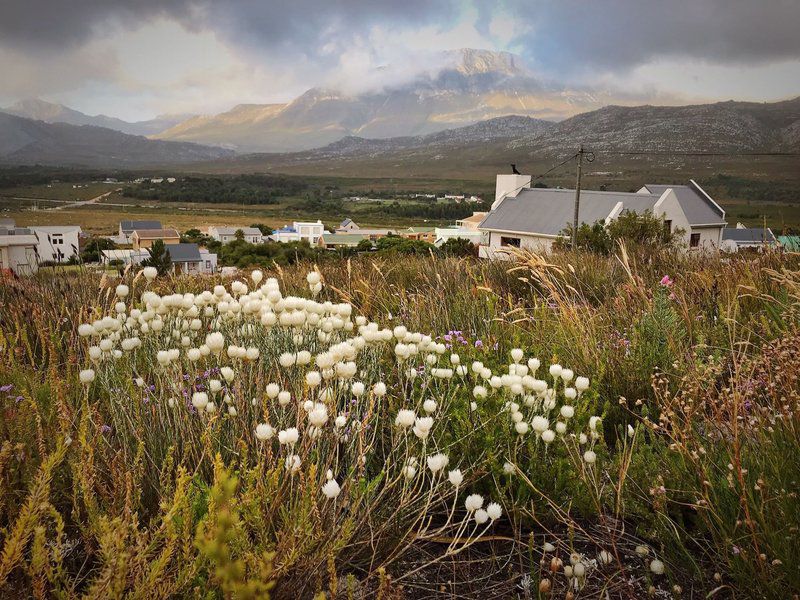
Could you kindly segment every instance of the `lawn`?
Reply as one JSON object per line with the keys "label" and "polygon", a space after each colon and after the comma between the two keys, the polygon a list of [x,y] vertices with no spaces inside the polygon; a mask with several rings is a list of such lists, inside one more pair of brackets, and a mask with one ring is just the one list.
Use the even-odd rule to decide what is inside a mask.
{"label": "lawn", "polygon": [[161,276],[149,269],[119,277],[81,272],[5,280],[0,288],[0,591],[5,597],[327,597],[784,598],[800,592],[795,543],[800,520],[796,483],[800,478],[800,256],[776,253],[714,257],[626,248],[609,257],[586,254],[519,255],[513,262],[383,254],[242,272],[238,278]]}

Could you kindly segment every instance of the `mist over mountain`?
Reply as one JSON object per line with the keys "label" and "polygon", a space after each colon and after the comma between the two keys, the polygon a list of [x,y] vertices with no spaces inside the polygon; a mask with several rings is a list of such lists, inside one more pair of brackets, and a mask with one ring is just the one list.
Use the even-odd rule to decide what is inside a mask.
{"label": "mist over mountain", "polygon": [[63,105],[44,101],[40,99],[23,99],[6,108],[0,108],[0,112],[30,119],[43,121],[49,123],[65,123],[73,125],[90,125],[107,128],[133,135],[151,135],[161,132],[190,117],[192,115],[161,115],[153,119],[136,122],[130,122],[104,115],[91,116],[70,108]]}
{"label": "mist over mountain", "polygon": [[559,120],[583,111],[599,108],[621,97],[608,92],[584,89],[571,89],[565,86],[543,82],[522,65],[519,58],[510,53],[471,49],[444,52],[439,67],[421,73],[408,82],[358,93],[348,93],[337,89],[314,87],[287,104],[241,105],[221,114],[190,119],[154,136],[158,138],[221,145],[243,152],[278,152],[310,149],[328,144],[348,136],[380,139],[407,136],[417,136],[469,125],[492,118],[513,114],[549,120]]}
{"label": "mist over mountain", "polygon": [[220,148],[204,146],[191,143],[151,140],[145,137],[126,134],[111,129],[89,125],[78,126],[65,123],[49,123],[39,120],[28,119],[0,112],[0,164],[36,164],[66,166],[135,167],[173,165],[215,160],[232,156],[232,152]]}

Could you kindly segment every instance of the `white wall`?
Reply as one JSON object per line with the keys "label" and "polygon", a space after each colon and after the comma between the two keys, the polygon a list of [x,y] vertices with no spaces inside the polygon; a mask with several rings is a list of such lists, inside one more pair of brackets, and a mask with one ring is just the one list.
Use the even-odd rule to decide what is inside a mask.
{"label": "white wall", "polygon": [[536,252],[549,252],[556,238],[517,233],[508,233],[492,231],[486,232],[479,248],[479,255],[481,258],[500,259],[508,259],[514,248],[509,246],[502,246],[502,238],[517,238],[521,241],[519,248]]}
{"label": "white wall", "polygon": [[324,234],[324,225],[320,221],[316,222],[294,222],[293,227],[297,232],[301,241],[303,240],[307,241],[312,245],[317,245],[319,238]]}
{"label": "white wall", "polygon": [[497,175],[495,199],[491,208],[494,209],[504,197],[515,197],[520,191],[526,187],[530,187],[531,179],[531,175],[512,175]]}
{"label": "white wall", "polygon": [[56,228],[32,226],[28,228],[34,232],[38,239],[37,250],[40,262],[52,261],[61,262],[68,262],[70,258],[79,254],[79,244],[80,228]]}
{"label": "white wall", "polygon": [[[36,259],[35,240],[31,239],[30,243],[24,244],[7,245],[0,247],[0,269],[10,269],[19,275],[26,275],[34,273],[38,270],[38,264]],[[29,237],[33,238],[33,236],[24,236]]]}

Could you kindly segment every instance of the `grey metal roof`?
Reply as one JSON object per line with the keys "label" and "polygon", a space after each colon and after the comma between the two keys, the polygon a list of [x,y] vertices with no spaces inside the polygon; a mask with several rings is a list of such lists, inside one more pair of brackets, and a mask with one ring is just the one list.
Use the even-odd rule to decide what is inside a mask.
{"label": "grey metal roof", "polygon": [[23,227],[0,227],[0,235],[33,235],[31,229]]}
{"label": "grey metal roof", "polygon": [[646,184],[645,187],[653,194],[660,196],[668,189],[672,189],[676,195],[679,203],[688,220],[690,225],[717,224],[725,224],[724,213],[705,197],[702,192],[693,185]]}
{"label": "grey metal roof", "polygon": [[761,228],[724,228],[722,236],[723,241],[730,240],[739,243],[763,243],[765,239],[769,243],[773,243],[777,240],[769,228],[765,229]]}
{"label": "grey metal roof", "polygon": [[135,221],[125,220],[120,223],[121,228],[123,232],[131,232],[136,229],[147,230],[153,230],[162,229],[162,225],[160,221],[154,220],[149,220]]}
{"label": "grey metal roof", "polygon": [[[559,235],[573,220],[575,191],[566,189],[530,188],[522,190],[515,198],[506,198],[480,222],[479,229],[483,229],[551,235]],[[606,219],[618,203],[623,202],[623,211],[642,213],[653,208],[660,196],[647,194],[582,190],[579,217],[580,222],[592,224],[596,221]]]}
{"label": "grey metal roof", "polygon": [[202,261],[198,245],[194,243],[180,243],[178,244],[165,244],[166,251],[169,251],[170,257],[173,263],[197,262]]}
{"label": "grey metal roof", "polygon": [[244,235],[263,235],[260,229],[253,227],[216,227],[215,229],[218,235],[235,235],[237,231],[241,230]]}

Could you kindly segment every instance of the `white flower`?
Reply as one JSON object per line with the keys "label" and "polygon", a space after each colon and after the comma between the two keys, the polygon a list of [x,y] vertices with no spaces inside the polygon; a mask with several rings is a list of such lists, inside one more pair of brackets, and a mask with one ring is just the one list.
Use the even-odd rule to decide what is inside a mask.
{"label": "white flower", "polygon": [[557,433],[562,435],[566,433],[567,429],[567,427],[566,423],[560,421],[556,423],[556,431]]}
{"label": "white flower", "polygon": [[562,370],[560,375],[564,383],[568,383],[572,380],[574,376],[574,372],[570,369],[562,369]]}
{"label": "white flower", "polygon": [[297,428],[290,428],[280,431],[278,434],[279,443],[291,445],[297,442],[299,438],[299,433]]}
{"label": "white flower", "polygon": [[474,515],[474,519],[477,524],[481,525],[487,522],[489,518],[487,511],[481,508],[476,510]]}
{"label": "white flower", "polygon": [[482,507],[484,500],[482,496],[478,494],[470,494],[465,500],[465,507],[468,512],[474,512]]}
{"label": "white flower", "polygon": [[527,434],[529,430],[529,426],[527,422],[523,421],[522,421],[515,423],[515,429],[518,434],[523,435]]}
{"label": "white flower", "polygon": [[480,399],[485,399],[487,396],[487,390],[484,386],[478,385],[473,388],[473,397]]}
{"label": "white flower", "polygon": [[427,438],[433,425],[433,417],[418,417],[415,421],[415,425],[413,429],[413,432],[418,438],[423,439]]}
{"label": "white flower", "polygon": [[503,468],[504,473],[509,474],[513,474],[515,471],[515,467],[512,463],[508,461],[504,463]]}
{"label": "white flower", "polygon": [[344,427],[347,423],[347,419],[345,415],[338,415],[335,420],[335,426],[340,429]]}
{"label": "white flower", "polygon": [[493,521],[501,517],[502,513],[502,509],[498,503],[493,502],[487,506],[486,511],[489,517]]}
{"label": "white flower", "polygon": [[435,412],[437,408],[437,404],[434,400],[430,399],[427,399],[423,404],[423,408],[425,412],[430,414]]}
{"label": "white flower", "polygon": [[540,415],[535,415],[531,421],[531,425],[535,432],[542,434],[541,433],[548,429],[549,425],[548,419]]}
{"label": "white flower", "polygon": [[416,474],[417,470],[415,466],[411,465],[406,465],[403,469],[403,474],[406,478],[407,479],[413,479]]}
{"label": "white flower", "polygon": [[549,368],[549,372],[551,376],[556,377],[554,378],[560,377],[561,374],[563,369],[561,365],[557,364],[552,364]]}
{"label": "white flower", "polygon": [[595,463],[596,459],[596,455],[594,451],[590,450],[586,450],[583,455],[583,459],[586,463],[590,465]]}
{"label": "white flower", "polygon": [[665,567],[663,562],[657,559],[653,559],[650,564],[650,570],[653,574],[657,575],[661,575],[665,572]]}
{"label": "white flower", "polygon": [[572,387],[569,387],[564,390],[564,395],[567,399],[572,400],[576,398],[577,397],[577,393],[576,389]]}
{"label": "white flower", "polygon": [[262,271],[258,270],[254,270],[251,274],[251,278],[253,282],[257,285],[260,283],[263,278],[263,274]]}
{"label": "white flower", "polygon": [[321,427],[327,423],[328,419],[328,413],[327,408],[324,404],[320,403],[316,403],[313,408],[308,415],[309,421],[313,426],[317,427]]}
{"label": "white flower", "polygon": [[573,573],[576,578],[581,579],[585,576],[586,572],[586,568],[583,562],[579,561],[573,565]]}
{"label": "white flower", "polygon": [[119,284],[116,288],[115,292],[118,297],[120,298],[124,298],[128,296],[129,292],[129,288],[128,286],[123,284]]}
{"label": "white flower", "polygon": [[472,411],[476,411],[477,409],[477,403],[473,401],[470,404],[470,410]]}
{"label": "white flower", "polygon": [[158,273],[157,268],[150,266],[143,268],[143,274],[145,278],[149,281],[153,280],[157,277]]}
{"label": "white flower", "polygon": [[280,392],[280,388],[278,384],[274,383],[268,383],[265,389],[266,394],[269,399],[275,399]]}
{"label": "white flower", "polygon": [[235,374],[233,369],[229,367],[223,367],[220,369],[220,373],[227,382],[232,382],[234,378]]}
{"label": "white flower", "polygon": [[586,444],[588,440],[587,436],[583,433],[582,432],[579,436],[579,443],[582,445]]}
{"label": "white flower", "polygon": [[554,551],[555,547],[552,543],[546,542],[543,545],[543,551],[546,553],[550,553]]}
{"label": "white flower", "polygon": [[256,438],[263,441],[271,438],[274,434],[274,428],[266,423],[261,423],[256,426],[255,432]]}
{"label": "white flower", "polygon": [[199,349],[197,348],[190,348],[187,352],[187,357],[191,362],[195,362],[201,358],[201,353]]}
{"label": "white flower", "polygon": [[285,464],[287,469],[292,473],[299,471],[301,467],[301,460],[299,455],[291,455],[287,456]]}
{"label": "white flower", "polygon": [[380,397],[385,396],[387,389],[385,383],[381,382],[377,382],[373,387],[373,392],[375,396]]}
{"label": "white flower", "polygon": [[589,422],[589,426],[592,431],[595,431],[598,425],[601,421],[601,418],[598,416],[591,416]]}
{"label": "white flower", "polygon": [[513,348],[510,353],[514,363],[520,363],[524,355],[523,350],[519,348]]}
{"label": "white flower", "polygon": [[543,432],[542,431],[541,437],[544,443],[547,444],[551,443],[555,438],[555,432],[549,429],[548,429]]}
{"label": "white flower", "polygon": [[142,387],[145,385],[144,379],[141,377],[137,377],[135,380],[135,384],[139,387],[141,388]]}
{"label": "white flower", "polygon": [[449,459],[446,455],[442,453],[438,453],[427,458],[427,464],[431,472],[435,473],[443,469],[449,463]]}
{"label": "white flower", "polygon": [[91,324],[87,324],[83,323],[85,324],[80,324],[78,328],[78,332],[81,337],[88,337],[96,334],[95,328]]}
{"label": "white flower", "polygon": [[638,545],[635,549],[636,554],[642,558],[646,557],[649,553],[649,548],[646,546],[642,545]]}
{"label": "white flower", "polygon": [[540,367],[541,363],[538,358],[530,358],[527,362],[527,364],[531,372],[531,374],[535,373],[538,369]]}
{"label": "white flower", "polygon": [[561,407],[560,412],[561,416],[565,419],[569,419],[573,417],[575,412],[573,407],[569,405],[565,405]]}
{"label": "white flower", "polygon": [[195,392],[192,396],[192,404],[196,409],[201,410],[207,406],[209,401],[208,396],[205,392]]}
{"label": "white flower", "polygon": [[321,374],[317,371],[310,371],[305,375],[306,384],[310,387],[315,387],[321,384]]}
{"label": "white flower", "polygon": [[95,380],[95,371],[92,369],[86,369],[80,371],[79,375],[79,379],[82,384],[88,384]]}
{"label": "white flower", "polygon": [[218,392],[222,389],[222,385],[220,381],[215,379],[211,379],[213,380],[209,380],[209,390],[214,393]]}
{"label": "white flower", "polygon": [[314,271],[308,273],[306,278],[309,285],[313,286],[321,282],[321,277],[319,273]]}
{"label": "white flower", "polygon": [[351,389],[352,394],[357,397],[362,395],[365,390],[365,386],[361,381],[357,381],[352,384]]}
{"label": "white flower", "polygon": [[456,487],[460,486],[463,481],[463,475],[459,468],[448,472],[448,479],[451,484]]}
{"label": "white flower", "polygon": [[575,388],[580,392],[585,391],[589,386],[589,379],[586,377],[580,376],[575,379]]}
{"label": "white flower", "polygon": [[341,489],[338,483],[333,479],[329,479],[322,487],[322,491],[325,496],[329,499],[333,499],[339,496]]}
{"label": "white flower", "polygon": [[629,424],[627,426],[627,433],[629,438],[631,438],[634,436],[635,432],[634,428]]}
{"label": "white flower", "polygon": [[605,550],[601,550],[598,555],[598,561],[600,564],[607,565],[611,563],[613,559],[613,557],[611,553]]}
{"label": "white flower", "polygon": [[400,426],[406,428],[410,427],[414,424],[416,417],[416,413],[412,410],[406,409],[402,409],[398,411],[395,421],[395,425]]}
{"label": "white flower", "polygon": [[278,401],[281,406],[285,406],[289,404],[291,400],[291,395],[289,391],[283,390],[278,393]]}

